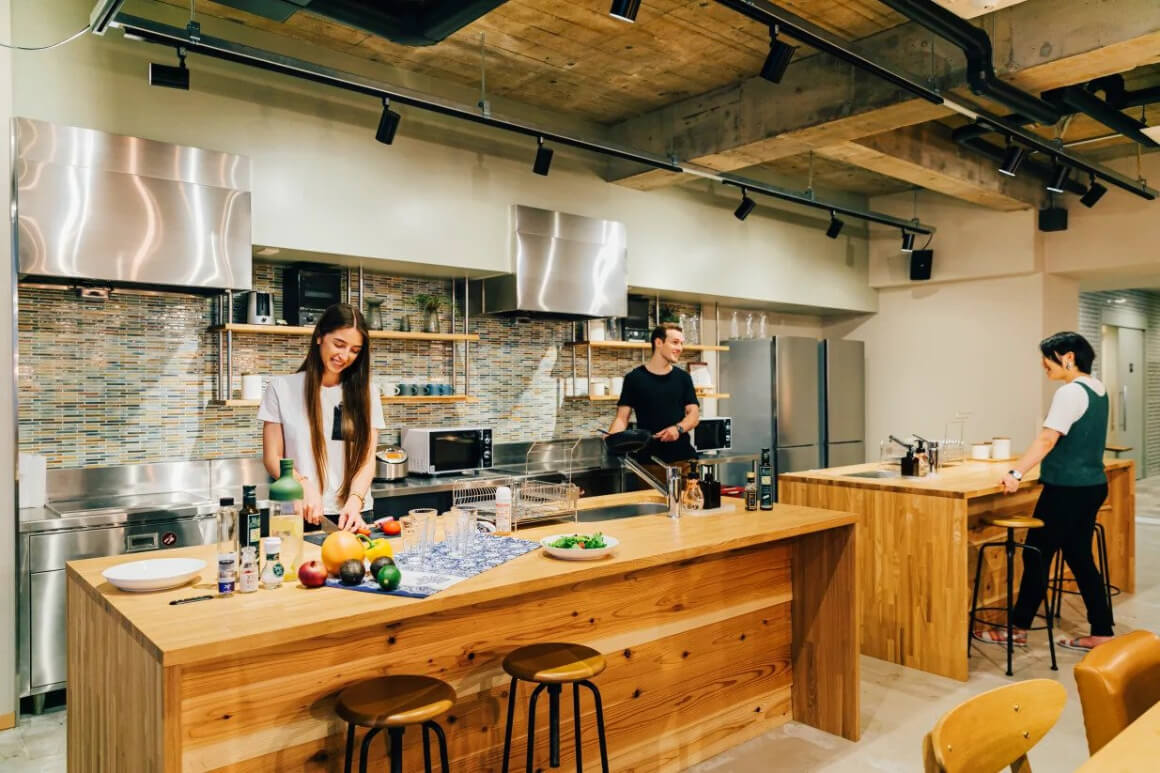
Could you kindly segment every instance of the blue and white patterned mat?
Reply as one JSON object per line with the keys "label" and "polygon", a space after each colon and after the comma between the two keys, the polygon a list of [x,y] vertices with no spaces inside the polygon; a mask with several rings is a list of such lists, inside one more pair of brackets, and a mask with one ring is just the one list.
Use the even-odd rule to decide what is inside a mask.
{"label": "blue and white patterned mat", "polygon": [[451,556],[447,543],[438,543],[432,547],[424,566],[420,568],[407,560],[416,557],[405,553],[396,556],[402,575],[400,586],[392,591],[382,590],[376,581],[368,575],[360,585],[344,586],[335,578],[327,578],[327,587],[417,598],[426,598],[457,583],[503,564],[540,547],[538,542],[509,537],[503,537],[481,534],[476,537],[469,555],[461,557]]}

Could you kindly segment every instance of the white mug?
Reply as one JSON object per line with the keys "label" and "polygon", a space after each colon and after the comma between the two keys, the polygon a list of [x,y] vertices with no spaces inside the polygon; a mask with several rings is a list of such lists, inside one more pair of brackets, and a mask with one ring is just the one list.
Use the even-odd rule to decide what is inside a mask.
{"label": "white mug", "polygon": [[578,396],[586,396],[589,392],[589,387],[588,378],[575,378],[575,394]]}
{"label": "white mug", "polygon": [[992,458],[997,459],[1007,459],[1011,457],[1011,441],[1009,437],[1001,436],[993,437],[992,444]]}
{"label": "white mug", "polygon": [[991,459],[992,444],[988,442],[986,443],[977,443],[972,445],[971,450],[971,458],[981,460]]}
{"label": "white mug", "polygon": [[401,388],[399,384],[385,380],[380,380],[379,385],[380,391],[384,397],[397,396],[400,394]]}
{"label": "white mug", "polygon": [[598,382],[594,382],[592,386],[592,394],[595,396],[605,396],[608,392],[608,386],[603,380]]}
{"label": "white mug", "polygon": [[622,377],[613,377],[611,380],[611,394],[618,397],[622,392],[624,380]]}
{"label": "white mug", "polygon": [[263,380],[261,374],[242,374],[242,399],[249,400],[260,400],[263,395]]}

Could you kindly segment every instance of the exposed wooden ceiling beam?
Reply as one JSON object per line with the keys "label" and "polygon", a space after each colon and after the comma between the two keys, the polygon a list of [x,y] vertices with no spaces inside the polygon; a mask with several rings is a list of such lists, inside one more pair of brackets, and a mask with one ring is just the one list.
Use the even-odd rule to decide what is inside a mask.
{"label": "exposed wooden ceiling beam", "polygon": [[968,151],[951,140],[949,129],[938,122],[898,130],[817,151],[822,156],[858,166],[931,190],[993,209],[1009,211],[1038,206],[1043,196],[1042,184],[1026,177],[1011,178],[998,174],[993,161]]}
{"label": "exposed wooden ceiling beam", "polygon": [[[613,131],[618,141],[727,172],[943,117],[947,110],[915,98],[827,56],[818,55],[793,63],[780,85],[753,78],[738,85],[674,104],[618,125]],[[1039,91],[1125,70],[1160,59],[1160,4],[1153,0],[1071,0],[1063,5],[1054,0],[1030,0],[986,16],[1000,75],[1029,90]],[[943,90],[964,88],[962,55],[912,22],[861,41],[858,48],[863,55],[905,73],[935,73]],[[678,176],[615,164],[609,168],[608,179],[633,188],[656,188],[678,182]]]}

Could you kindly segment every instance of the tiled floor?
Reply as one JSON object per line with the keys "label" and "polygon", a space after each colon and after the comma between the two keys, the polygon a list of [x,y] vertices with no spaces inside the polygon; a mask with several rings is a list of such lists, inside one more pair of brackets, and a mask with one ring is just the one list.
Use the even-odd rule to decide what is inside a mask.
{"label": "tiled floor", "polygon": [[[862,658],[862,740],[855,744],[792,722],[691,769],[699,773],[765,773],[770,770],[843,772],[882,771],[908,773],[921,769],[920,740],[941,714],[968,697],[1012,681],[1005,676],[1005,653],[1000,647],[977,648],[969,681],[964,684],[869,658]],[[1081,711],[1071,670],[1082,653],[1057,650],[1060,671],[1052,673],[1044,634],[1033,635],[1030,650],[1017,655],[1015,679],[1042,677],[1059,680],[1068,691],[1069,701],[1059,722],[1030,755],[1034,768],[1053,771],[1073,770],[1087,755]],[[1141,628],[1160,631],[1160,566],[1148,559],[1160,549],[1160,476],[1137,483],[1137,594],[1116,599],[1117,633]],[[0,769],[6,773],[56,773],[65,771],[65,712],[60,711],[37,717],[26,717],[18,728],[0,733]],[[1082,604],[1077,597],[1067,597],[1062,635],[1086,635]]]}

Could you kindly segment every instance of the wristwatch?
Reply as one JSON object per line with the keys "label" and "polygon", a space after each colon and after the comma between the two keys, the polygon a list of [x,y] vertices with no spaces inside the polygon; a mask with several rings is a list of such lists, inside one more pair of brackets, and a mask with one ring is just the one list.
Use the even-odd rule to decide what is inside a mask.
{"label": "wristwatch", "polygon": [[683,426],[678,423],[674,425],[678,433],[678,436],[685,434],[687,431]]}
{"label": "wristwatch", "polygon": [[1023,474],[1017,470],[1011,469],[1008,473],[1017,481],[1022,481]]}

